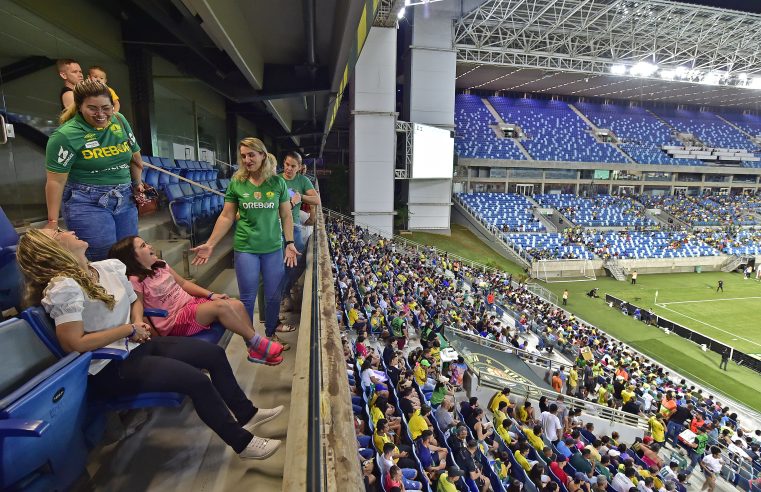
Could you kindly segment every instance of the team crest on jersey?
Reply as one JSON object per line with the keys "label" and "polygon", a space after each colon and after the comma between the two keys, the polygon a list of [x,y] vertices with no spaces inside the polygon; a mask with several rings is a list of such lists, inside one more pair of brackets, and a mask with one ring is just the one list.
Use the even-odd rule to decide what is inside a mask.
{"label": "team crest on jersey", "polygon": [[261,192],[257,192],[259,191],[253,193],[255,199],[259,200],[263,197],[262,196]]}
{"label": "team crest on jersey", "polygon": [[95,140],[97,138],[96,134],[92,133],[88,133],[84,135],[84,140],[87,141]]}
{"label": "team crest on jersey", "polygon": [[266,197],[269,198],[273,198],[274,196],[274,192],[270,191],[266,192]]}
{"label": "team crest on jersey", "polygon": [[115,123],[110,126],[110,131],[115,134],[118,138],[123,136],[123,132],[121,126]]}

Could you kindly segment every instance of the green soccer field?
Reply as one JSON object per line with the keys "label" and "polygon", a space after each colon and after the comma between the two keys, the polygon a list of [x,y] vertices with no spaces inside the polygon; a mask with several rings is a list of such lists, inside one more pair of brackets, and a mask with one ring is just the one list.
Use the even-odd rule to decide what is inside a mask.
{"label": "green soccer field", "polygon": [[[636,285],[632,285],[628,282],[607,281],[600,290],[643,307],[651,308],[659,315],[749,354],[761,354],[761,327],[758,316],[761,305],[761,283],[754,279],[744,280],[741,274],[715,272],[703,273],[640,275]],[[724,292],[716,291],[718,280],[723,280]]]}

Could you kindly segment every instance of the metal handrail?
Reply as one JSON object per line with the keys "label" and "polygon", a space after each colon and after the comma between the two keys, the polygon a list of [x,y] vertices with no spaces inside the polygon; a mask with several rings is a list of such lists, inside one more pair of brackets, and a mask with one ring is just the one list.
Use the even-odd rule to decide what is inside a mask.
{"label": "metal handrail", "polygon": [[[469,370],[477,376],[480,385],[498,389],[509,387],[512,394],[516,394],[528,399],[538,399],[544,396],[552,400],[561,395],[556,390],[543,388],[534,384],[505,378],[489,373],[485,373],[468,363]],[[628,425],[644,431],[649,429],[648,423],[645,418],[582,399],[567,395],[563,395],[569,406],[573,408],[579,408],[588,415],[595,416],[608,421]],[[548,363],[555,362],[550,359],[523,351],[519,349],[453,328],[446,328],[456,336],[484,346],[491,346],[496,349],[505,348],[507,353],[512,352],[525,362],[531,362],[523,358],[529,358]],[[457,342],[457,338],[453,337],[449,339],[450,344],[459,345],[458,352],[467,362],[469,358],[469,351]]]}

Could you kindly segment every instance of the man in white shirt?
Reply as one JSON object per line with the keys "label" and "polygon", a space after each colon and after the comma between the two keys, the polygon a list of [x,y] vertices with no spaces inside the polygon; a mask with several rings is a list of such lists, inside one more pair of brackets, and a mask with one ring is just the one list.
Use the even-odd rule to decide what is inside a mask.
{"label": "man in white shirt", "polygon": [[614,477],[611,483],[611,487],[618,492],[629,492],[630,488],[635,487],[634,483],[631,479],[635,474],[635,469],[631,467],[627,467],[623,472],[618,472]]}
{"label": "man in white shirt", "polygon": [[709,492],[713,492],[716,484],[716,478],[720,473],[723,465],[723,461],[720,455],[720,448],[716,446],[712,446],[710,450],[711,454],[704,457],[701,463],[706,478],[701,490],[706,490]]}
{"label": "man in white shirt", "polygon": [[562,436],[562,432],[563,428],[557,416],[558,406],[554,403],[549,406],[549,411],[542,412],[540,419],[543,433],[551,442],[556,443]]}

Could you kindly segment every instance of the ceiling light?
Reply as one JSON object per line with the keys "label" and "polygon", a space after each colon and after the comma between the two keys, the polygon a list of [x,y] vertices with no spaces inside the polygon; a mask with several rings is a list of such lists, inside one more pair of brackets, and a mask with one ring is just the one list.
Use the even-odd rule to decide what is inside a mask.
{"label": "ceiling light", "polygon": [[741,82],[747,82],[748,80],[748,74],[743,72],[739,72],[741,73],[737,73],[737,79]]}
{"label": "ceiling light", "polygon": [[687,78],[688,75],[690,71],[688,67],[680,66],[675,69],[675,76],[678,78]]}
{"label": "ceiling light", "polygon": [[660,73],[660,77],[665,80],[674,80],[677,74],[678,73],[674,70],[661,70]]}
{"label": "ceiling light", "polygon": [[657,66],[648,62],[639,62],[633,66],[630,71],[632,75],[644,77],[648,77],[654,74],[658,70]]}
{"label": "ceiling light", "polygon": [[761,89],[761,77],[754,77],[750,83],[749,82],[749,87],[756,89]]}
{"label": "ceiling light", "polygon": [[405,7],[403,7],[398,11],[397,16],[397,18],[400,20],[404,18],[405,14]]}
{"label": "ceiling light", "polygon": [[612,65],[610,69],[611,73],[615,75],[624,75],[626,72],[627,68],[625,65],[621,64],[615,64],[617,65]]}

